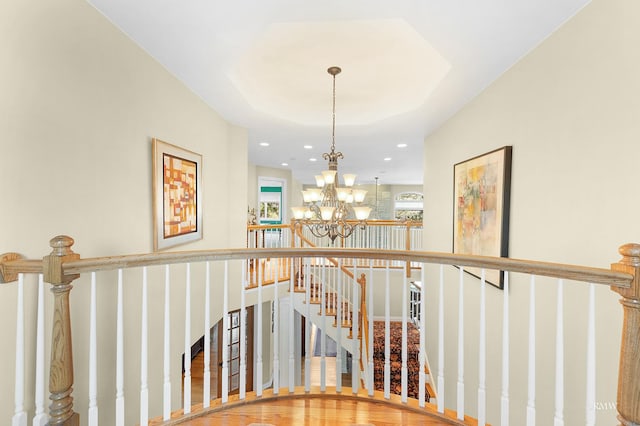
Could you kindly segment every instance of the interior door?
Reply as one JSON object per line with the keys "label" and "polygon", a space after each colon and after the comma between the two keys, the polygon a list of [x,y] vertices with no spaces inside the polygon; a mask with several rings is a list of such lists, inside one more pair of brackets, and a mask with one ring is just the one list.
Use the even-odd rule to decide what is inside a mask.
{"label": "interior door", "polygon": [[[223,343],[223,321],[221,320],[217,323],[218,332],[218,377],[222,379],[222,369],[223,349],[228,351],[229,372],[228,376],[229,384],[229,395],[238,394],[240,387],[240,341],[241,337],[240,328],[240,319],[241,311],[237,310],[229,313],[229,327],[228,340]],[[245,322],[247,331],[245,343],[246,345],[246,364],[247,368],[246,377],[246,391],[253,391],[253,306],[246,308],[245,315]],[[222,380],[218,380],[217,394],[220,398],[222,394]]]}

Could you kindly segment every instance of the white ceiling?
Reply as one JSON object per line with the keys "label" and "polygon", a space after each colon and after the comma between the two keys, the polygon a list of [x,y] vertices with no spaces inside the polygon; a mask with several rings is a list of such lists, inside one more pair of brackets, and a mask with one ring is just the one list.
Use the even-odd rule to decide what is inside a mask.
{"label": "white ceiling", "polygon": [[378,176],[380,184],[422,184],[423,139],[589,2],[581,0],[326,0],[319,2],[293,0],[87,0],[110,20],[227,120],[249,130],[249,160],[256,165],[291,169],[295,178],[305,183],[313,183],[313,175],[327,167],[321,155],[330,148],[332,113],[332,78],[326,71],[329,66],[339,66],[343,70],[336,78],[336,150],[345,153],[339,170],[358,174],[358,183],[373,183]]}

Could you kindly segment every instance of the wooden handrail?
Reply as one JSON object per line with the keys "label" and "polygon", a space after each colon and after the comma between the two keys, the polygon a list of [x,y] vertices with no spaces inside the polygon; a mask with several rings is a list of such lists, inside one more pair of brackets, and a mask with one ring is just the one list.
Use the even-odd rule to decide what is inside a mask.
{"label": "wooden handrail", "polygon": [[629,288],[633,279],[632,274],[606,269],[555,263],[506,258],[422,251],[384,251],[372,249],[310,248],[296,248],[254,249],[222,249],[142,254],[81,259],[64,263],[63,268],[65,274],[80,274],[94,271],[111,270],[147,266],[218,260],[241,260],[266,257],[276,258],[289,257],[297,258],[308,257],[323,257],[391,260],[395,260],[491,269],[568,279],[591,283],[610,285],[614,287]]}
{"label": "wooden handrail", "polygon": [[[302,247],[298,248],[252,249],[222,249],[138,254],[82,259],[66,262],[62,266],[65,274],[78,274],[96,271],[121,269],[146,266],[217,260],[242,260],[267,257],[275,258],[290,257],[296,258],[307,257],[322,257],[393,260],[439,264],[500,270],[561,278],[598,284],[604,284],[622,288],[629,288],[634,276],[627,272],[614,271],[606,269],[555,263],[506,258],[422,251],[384,251],[372,249],[366,249]],[[17,273],[35,273],[42,272],[41,261],[19,259],[1,262],[4,269]]]}

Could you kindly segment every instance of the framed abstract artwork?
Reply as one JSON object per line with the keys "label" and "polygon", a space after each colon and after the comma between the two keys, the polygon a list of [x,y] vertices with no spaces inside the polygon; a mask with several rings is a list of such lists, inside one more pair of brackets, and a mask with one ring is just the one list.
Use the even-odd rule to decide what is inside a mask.
{"label": "framed abstract artwork", "polygon": [[203,221],[202,210],[202,156],[195,153],[154,138],[152,142],[153,172],[153,200],[154,252],[178,245],[202,239],[202,225]]}
{"label": "framed abstract artwork", "polygon": [[[509,206],[510,202],[511,172],[512,146],[506,146],[501,148],[454,165],[454,210],[453,253],[503,257],[508,257]],[[501,289],[503,288],[503,271],[485,270],[485,281]],[[480,278],[481,272],[478,268],[465,268],[465,271]]]}

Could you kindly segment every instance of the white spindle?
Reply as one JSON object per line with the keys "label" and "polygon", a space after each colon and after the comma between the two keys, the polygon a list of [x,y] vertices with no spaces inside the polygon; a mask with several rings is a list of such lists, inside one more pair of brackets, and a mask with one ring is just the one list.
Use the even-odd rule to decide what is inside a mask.
{"label": "white spindle", "polygon": [[444,372],[445,357],[444,356],[444,265],[440,265],[439,293],[438,324],[438,363],[437,396],[437,409],[439,413],[444,413],[444,393],[445,389]]}
{"label": "white spindle", "polygon": [[459,273],[459,290],[458,323],[458,359],[457,398],[457,418],[460,420],[464,420],[464,285],[463,287],[464,279],[464,269],[460,266]]}
{"label": "white spindle", "polygon": [[401,369],[401,400],[403,403],[407,403],[408,391],[408,363],[407,365],[408,357],[407,318],[408,298],[408,285],[406,263],[405,264],[403,274],[402,297],[402,353],[401,360],[402,358]]}
{"label": "white spindle", "polygon": [[595,284],[589,284],[588,318],[587,341],[587,355],[586,388],[586,425],[591,426],[596,424],[596,373],[595,322]]}
{"label": "white spindle", "polygon": [[[203,378],[203,408],[206,408],[210,406],[211,397],[210,382],[211,375],[210,366],[210,332],[211,328],[210,307],[210,263],[206,261],[205,282],[205,295],[204,318],[204,355]],[[241,291],[244,292],[244,286]]]}
{"label": "white spindle", "polygon": [[510,342],[509,329],[509,273],[505,271],[504,276],[503,301],[503,317],[502,322],[503,326],[502,333],[502,379],[501,402],[501,426],[509,426],[509,369],[510,363],[509,346]]}
{"label": "white spindle", "polygon": [[[222,403],[228,403],[229,385],[229,350],[228,346],[229,338],[229,323],[228,300],[228,261],[225,261],[224,266],[223,293],[223,309],[222,313],[223,317],[222,344],[223,349],[222,352],[222,367],[221,371],[222,377],[218,379],[221,380],[221,399]],[[255,263],[259,268],[259,263]]]}
{"label": "white spindle", "polygon": [[305,298],[306,302],[305,324],[304,342],[305,354],[305,370],[304,381],[305,393],[310,391],[311,360],[310,343],[311,328],[310,317],[311,313],[310,309],[311,305],[311,288],[312,282],[309,263],[311,259],[306,259],[304,263],[305,273]]}
{"label": "white spindle", "polygon": [[191,281],[190,264],[187,262],[186,267],[185,304],[184,355],[184,371],[183,394],[183,409],[185,415],[191,412],[191,345],[190,341],[191,331]]}
{"label": "white spindle", "polygon": [[322,283],[321,283],[323,290],[321,293],[321,329],[322,327],[321,336],[321,390],[322,392],[326,391],[326,332],[327,328],[326,319],[326,293],[325,289],[327,284],[326,277],[326,258],[323,257],[321,267],[321,277]]}
{"label": "white spindle", "polygon": [[258,331],[257,336],[256,361],[256,396],[262,396],[263,385],[262,381],[263,373],[263,357],[262,348],[263,312],[262,308],[263,294],[262,295],[264,277],[261,270],[259,272],[258,284],[257,315],[258,319],[257,326]]}
{"label": "white spindle", "polygon": [[336,269],[337,277],[337,313],[336,317],[337,323],[337,336],[336,345],[337,349],[336,360],[336,392],[340,393],[342,389],[342,317],[342,303],[343,297],[342,290],[342,275],[341,271],[342,263],[342,259],[338,259],[338,264]]}
{"label": "white spindle", "polygon": [[124,426],[125,422],[125,410],[124,387],[124,358],[123,305],[123,274],[122,269],[118,269],[118,276],[117,310],[117,322],[116,329],[117,329],[116,344],[116,426]]}
{"label": "white spindle", "polygon": [[18,276],[17,299],[16,333],[15,356],[15,373],[14,396],[14,414],[12,418],[12,426],[27,426],[27,414],[24,405],[24,379],[25,375],[24,360],[25,341],[24,338],[24,276],[21,272]]}
{"label": "white spindle", "polygon": [[149,401],[148,386],[148,315],[147,311],[148,293],[148,286],[147,267],[143,267],[142,272],[143,272],[141,306],[141,327],[140,372],[140,425],[148,425],[148,405]]}
{"label": "white spindle", "polygon": [[528,351],[529,355],[528,364],[528,391],[527,414],[527,426],[535,426],[535,421],[536,410],[535,407],[535,378],[536,344],[535,333],[536,329],[535,324],[536,317],[535,312],[535,276],[532,275],[530,285],[529,312],[529,336]]}
{"label": "white spindle", "polygon": [[164,307],[164,331],[163,354],[163,420],[169,420],[171,412],[171,391],[170,368],[170,286],[170,270],[169,265],[165,265]]}
{"label": "white spindle", "polygon": [[[239,399],[243,401],[246,397],[246,371],[247,367],[246,362],[246,335],[247,331],[246,326],[246,303],[245,296],[247,285],[246,278],[248,265],[246,261],[243,261],[242,272],[242,283],[243,285],[241,293],[240,318],[240,364]],[[220,336],[220,332],[218,330],[218,336]]]}
{"label": "white spindle", "polygon": [[369,365],[368,372],[369,396],[373,396],[375,390],[374,377],[374,359],[373,355],[374,347],[374,295],[374,282],[373,265],[370,263],[369,270],[369,282],[367,285],[369,301],[368,302],[368,333],[369,337],[368,348],[368,363]]}
{"label": "white spindle", "polygon": [[273,303],[273,344],[273,352],[274,356],[273,363],[273,391],[274,395],[278,395],[280,386],[279,377],[279,366],[280,362],[279,357],[279,293],[278,289],[280,268],[278,267],[275,272],[274,292]]}
{"label": "white spindle", "polygon": [[[90,313],[89,366],[89,398],[88,421],[88,425],[98,425],[97,391],[97,367],[96,356],[97,352],[96,343],[96,273],[92,271],[91,278]],[[34,426],[36,423],[35,418],[34,420]],[[39,306],[40,304],[40,296],[39,298]]]}
{"label": "white spindle", "polygon": [[419,301],[420,322],[419,331],[420,335],[419,346],[419,393],[418,398],[420,407],[424,407],[426,400],[425,390],[426,380],[426,376],[425,372],[426,368],[426,342],[424,305],[425,295],[424,293],[426,285],[425,278],[425,274],[426,264],[421,264],[421,281]]}
{"label": "white spindle", "polygon": [[385,293],[385,350],[384,373],[384,399],[390,399],[390,286],[389,261],[386,262]]}
{"label": "white spindle", "polygon": [[478,406],[478,425],[481,426],[485,425],[486,421],[486,283],[485,279],[486,275],[485,269],[482,269],[481,273],[480,294],[480,311],[479,334],[479,363]]}
{"label": "white spindle", "polygon": [[295,338],[294,307],[294,283],[295,279],[294,268],[294,263],[298,263],[298,259],[292,259],[291,265],[290,276],[289,313],[289,334],[288,338],[289,342],[289,347],[288,382],[288,389],[290,393],[294,392],[295,388],[294,373],[295,375],[295,365],[294,342]]}
{"label": "white spindle", "polygon": [[[356,266],[354,266],[354,278],[352,281],[352,316],[351,320],[352,330],[352,393],[357,395],[359,388],[360,380],[359,376],[360,370],[360,358],[359,319],[360,299],[358,281],[358,274]],[[362,337],[364,337],[364,333],[362,333]]]}
{"label": "white spindle", "polygon": [[564,421],[563,413],[564,411],[564,333],[563,318],[564,314],[563,307],[563,279],[558,280],[557,292],[556,337],[556,347],[555,390],[555,405],[554,426],[564,426]]}
{"label": "white spindle", "polygon": [[[45,364],[44,353],[45,347],[44,312],[44,288],[43,275],[39,273],[38,289],[37,325],[36,340],[36,360],[35,383],[35,414],[32,422],[33,426],[45,426],[48,420],[48,417],[45,410]],[[94,361],[95,368],[95,358],[92,357],[91,349],[92,345],[90,335],[90,381],[89,388],[90,392],[89,415],[89,426],[97,425],[97,406],[92,412],[92,402],[95,407],[95,375],[93,376],[94,384],[92,388],[91,371],[91,362]],[[93,333],[93,346],[95,346],[95,273],[92,274],[91,319],[90,334]],[[93,356],[95,357],[95,347],[93,347]],[[91,420],[95,417],[95,422]],[[95,412],[95,416],[92,413]]]}

